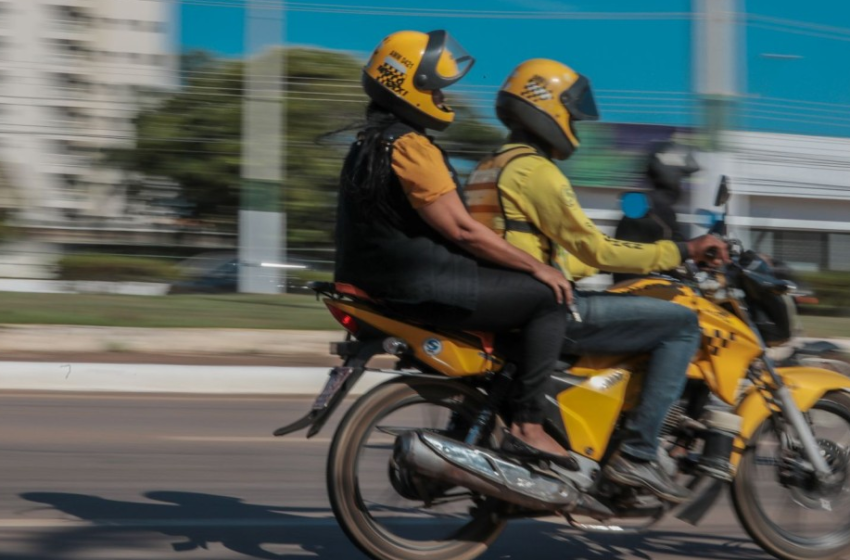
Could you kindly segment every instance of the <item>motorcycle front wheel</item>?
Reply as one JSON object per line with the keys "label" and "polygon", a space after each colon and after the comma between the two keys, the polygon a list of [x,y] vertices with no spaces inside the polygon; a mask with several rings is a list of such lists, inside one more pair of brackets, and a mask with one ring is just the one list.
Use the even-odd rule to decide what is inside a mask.
{"label": "motorcycle front wheel", "polygon": [[850,455],[850,397],[843,393],[830,393],[821,398],[806,415],[815,437],[837,480],[829,489],[803,481],[793,481],[781,475],[780,470],[785,462],[781,454],[782,447],[769,418],[756,430],[742,458],[737,475],[731,487],[734,508],[743,526],[756,543],[772,554],[785,560],[830,560],[846,554],[850,545],[850,477],[848,471],[848,459]]}
{"label": "motorcycle front wheel", "polygon": [[398,467],[392,459],[395,437],[406,430],[431,429],[454,435],[461,439],[487,401],[482,393],[460,382],[418,377],[404,377],[378,386],[355,402],[343,419],[333,438],[327,464],[327,484],[330,502],[337,520],[351,541],[370,557],[381,560],[470,560],[484,553],[505,527],[505,521],[494,512],[498,502],[473,494],[467,490],[413,477]]}

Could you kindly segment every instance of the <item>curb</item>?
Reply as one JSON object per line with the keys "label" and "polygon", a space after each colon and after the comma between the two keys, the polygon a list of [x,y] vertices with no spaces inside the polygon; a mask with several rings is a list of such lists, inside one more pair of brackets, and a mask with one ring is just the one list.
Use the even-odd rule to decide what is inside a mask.
{"label": "curb", "polygon": [[[329,367],[216,366],[191,365],[31,362],[0,362],[0,391],[45,391],[224,394],[302,395],[315,396],[319,394],[328,377]],[[393,377],[392,374],[368,373],[352,388],[351,395],[362,394],[376,385]]]}

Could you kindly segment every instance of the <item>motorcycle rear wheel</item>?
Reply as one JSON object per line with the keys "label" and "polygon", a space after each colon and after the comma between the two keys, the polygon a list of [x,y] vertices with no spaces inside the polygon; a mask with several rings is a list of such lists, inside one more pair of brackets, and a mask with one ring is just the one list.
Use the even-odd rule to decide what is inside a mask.
{"label": "motorcycle rear wheel", "polygon": [[[741,524],[757,544],[770,553],[784,560],[831,560],[846,554],[850,545],[850,479],[847,463],[850,450],[850,396],[843,393],[829,393],[820,399],[807,415],[818,442],[828,440],[836,444],[827,458],[837,473],[840,468],[844,478],[839,488],[827,494],[793,485],[782,485],[778,479],[778,447],[775,433],[767,420],[756,430],[739,466],[739,471],[731,487],[732,501]],[[809,526],[818,531],[830,520],[838,520],[839,527],[813,535],[807,534],[804,527]]]}
{"label": "motorcycle rear wheel", "polygon": [[[395,522],[408,520],[408,535],[402,534],[405,530],[394,531],[393,520],[380,516],[381,511],[371,511],[368,492],[374,492],[374,484],[366,480],[379,474],[381,461],[367,461],[365,453],[374,434],[380,432],[383,426],[379,424],[396,411],[418,404],[435,405],[464,415],[466,420],[473,418],[487,402],[483,394],[461,383],[446,380],[409,377],[383,383],[356,401],[341,422],[334,436],[327,462],[327,484],[330,502],[337,520],[351,541],[366,554],[378,560],[470,560],[484,553],[505,527],[506,521],[495,513],[496,502],[490,499],[479,502],[474,515],[466,515],[462,512],[450,513],[442,519],[452,525],[448,535],[418,539],[410,535],[409,526],[425,531],[429,522],[439,526],[441,519],[438,514],[429,519],[429,508],[420,506],[424,515],[411,515],[399,508]],[[382,482],[390,492],[394,489],[388,473]],[[365,474],[361,472],[361,467],[372,471]],[[413,503],[402,497],[405,505]],[[385,466],[383,472],[392,471]]]}

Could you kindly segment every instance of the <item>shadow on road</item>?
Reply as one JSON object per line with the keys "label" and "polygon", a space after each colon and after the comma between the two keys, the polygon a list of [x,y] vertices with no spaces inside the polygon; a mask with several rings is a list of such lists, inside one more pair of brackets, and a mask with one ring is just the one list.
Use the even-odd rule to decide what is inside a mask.
{"label": "shadow on road", "polygon": [[[23,499],[52,507],[76,519],[91,522],[93,526],[53,528],[50,532],[40,529],[29,544],[27,556],[14,556],[20,560],[49,558],[53,560],[84,557],[86,552],[98,557],[112,549],[150,550],[150,558],[180,558],[178,553],[208,549],[213,543],[249,558],[278,560],[284,558],[356,559],[363,558],[344,536],[327,508],[295,508],[242,503],[238,498],[190,492],[155,491],[143,494],[150,502],[119,501],[79,494],[42,492],[21,494]],[[712,560],[761,560],[770,558],[747,539],[694,533],[686,528],[682,533],[666,531],[637,536],[579,534],[562,526],[536,521],[513,522],[483,560],[528,558],[532,542],[534,560],[597,560],[656,559],[662,556]],[[158,534],[177,538],[171,545],[171,552],[163,549]]]}

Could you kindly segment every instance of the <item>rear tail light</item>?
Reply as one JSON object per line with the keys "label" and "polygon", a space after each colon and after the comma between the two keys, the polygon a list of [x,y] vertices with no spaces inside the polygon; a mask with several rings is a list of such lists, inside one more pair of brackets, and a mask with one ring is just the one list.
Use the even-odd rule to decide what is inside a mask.
{"label": "rear tail light", "polygon": [[343,327],[346,330],[352,334],[356,334],[359,329],[359,325],[353,316],[342,310],[329,304],[328,309],[333,316]]}

